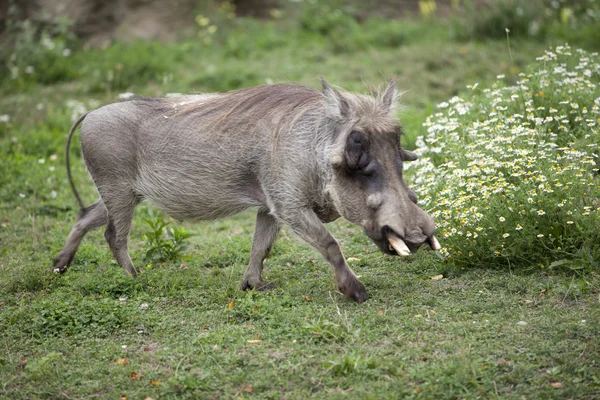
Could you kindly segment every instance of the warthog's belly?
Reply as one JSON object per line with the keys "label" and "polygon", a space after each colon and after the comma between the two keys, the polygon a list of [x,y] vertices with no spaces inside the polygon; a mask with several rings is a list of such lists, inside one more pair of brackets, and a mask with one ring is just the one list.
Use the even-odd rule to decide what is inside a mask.
{"label": "warthog's belly", "polygon": [[[151,202],[172,217],[181,220],[210,220],[236,214],[250,208],[257,207],[266,208],[266,201],[265,196],[255,179],[238,179],[228,180],[218,175],[206,175],[202,177],[182,171],[176,172],[170,171],[169,178],[158,180],[154,174],[147,174],[138,180],[136,189],[143,200]],[[165,171],[163,170],[160,177],[164,177]]]}

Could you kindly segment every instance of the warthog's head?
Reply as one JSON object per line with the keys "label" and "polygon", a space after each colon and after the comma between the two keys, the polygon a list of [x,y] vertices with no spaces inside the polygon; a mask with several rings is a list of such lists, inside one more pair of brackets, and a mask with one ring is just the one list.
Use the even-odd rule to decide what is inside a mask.
{"label": "warthog's head", "polygon": [[404,256],[416,251],[423,243],[428,243],[435,251],[441,247],[434,236],[435,227],[433,219],[422,209],[418,206],[416,194],[405,184],[403,177],[403,162],[417,160],[416,154],[401,147],[400,142],[401,130],[393,115],[397,95],[394,81],[381,93],[374,96],[357,95],[338,91],[323,81],[323,103],[329,118],[335,126],[338,134],[330,154],[332,177],[328,190],[338,212],[348,220],[363,227],[365,232],[379,247],[384,253]]}

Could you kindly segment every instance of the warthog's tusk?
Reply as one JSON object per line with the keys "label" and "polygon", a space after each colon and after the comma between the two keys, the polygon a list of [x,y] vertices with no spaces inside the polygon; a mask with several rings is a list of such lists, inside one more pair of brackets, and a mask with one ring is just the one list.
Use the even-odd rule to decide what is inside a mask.
{"label": "warthog's tusk", "polygon": [[391,247],[401,256],[410,256],[411,254],[410,250],[402,239],[392,234],[388,234],[388,240]]}
{"label": "warthog's tusk", "polygon": [[442,247],[439,242],[433,235],[429,241],[430,246],[432,249],[433,250],[437,251],[441,249]]}

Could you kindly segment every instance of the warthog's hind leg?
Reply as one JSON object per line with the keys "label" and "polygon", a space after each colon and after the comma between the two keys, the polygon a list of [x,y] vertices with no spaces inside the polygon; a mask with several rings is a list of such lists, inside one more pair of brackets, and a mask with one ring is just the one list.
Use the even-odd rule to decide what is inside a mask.
{"label": "warthog's hind leg", "polygon": [[139,202],[138,198],[134,194],[129,192],[118,195],[114,192],[110,192],[110,195],[103,196],[108,212],[108,225],[105,233],[105,237],[113,254],[119,265],[123,268],[125,272],[136,278],[137,274],[128,252],[128,237],[135,208]]}
{"label": "warthog's hind leg", "polygon": [[65,246],[61,252],[55,257],[54,261],[53,272],[58,273],[64,273],[70,265],[82,239],[89,230],[106,225],[108,220],[106,207],[101,199],[100,199],[88,207],[81,209],[76,222],[70,232],[67,239]]}
{"label": "warthog's hind leg", "polygon": [[268,255],[280,229],[280,226],[276,219],[264,210],[260,210],[257,215],[256,224],[249,265],[246,269],[242,283],[242,290],[253,289],[263,289],[269,286],[262,281],[261,277],[263,266],[263,262]]}

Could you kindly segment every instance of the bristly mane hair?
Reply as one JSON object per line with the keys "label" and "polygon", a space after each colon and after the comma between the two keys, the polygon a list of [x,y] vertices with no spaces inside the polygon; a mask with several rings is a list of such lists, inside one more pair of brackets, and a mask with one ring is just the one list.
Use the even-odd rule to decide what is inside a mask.
{"label": "bristly mane hair", "polygon": [[[271,115],[276,125],[275,136],[278,137],[280,132],[285,129],[291,131],[295,125],[304,115],[320,110],[326,111],[314,113],[317,118],[331,119],[340,110],[332,110],[336,105],[330,103],[322,93],[314,89],[300,85],[290,84],[271,84],[243,89],[221,94],[210,94],[199,96],[190,96],[198,99],[177,104],[177,98],[170,100],[174,103],[171,113],[173,117],[193,114],[200,117],[210,125],[220,125],[220,132],[227,131],[227,128],[243,126],[251,130],[257,128],[253,121],[268,120]],[[382,91],[373,96],[350,93],[336,88],[337,92],[347,104],[349,112],[345,117],[343,122],[347,122],[358,127],[367,127],[371,130],[382,132],[396,131],[397,123],[390,109],[383,106]],[[326,121],[314,121],[317,127]],[[392,104],[396,103],[394,98]]]}

